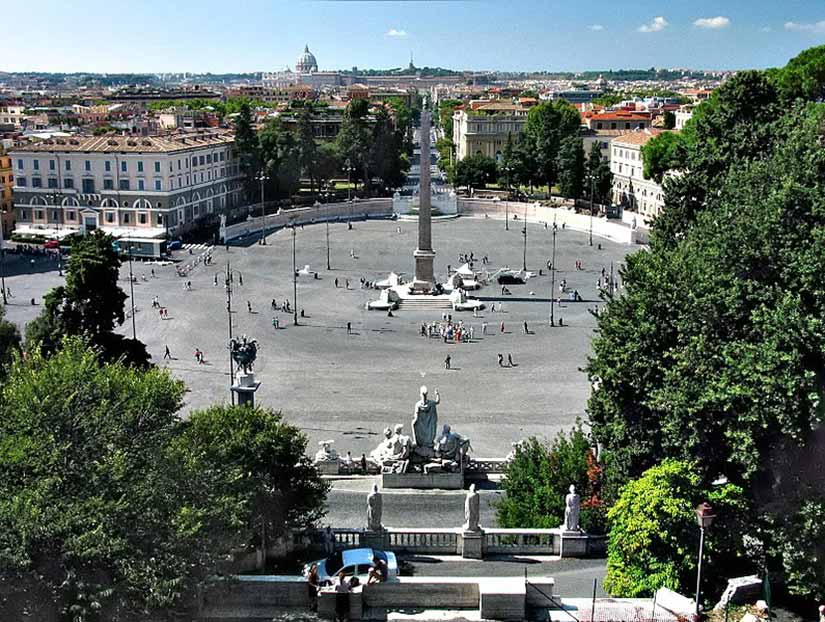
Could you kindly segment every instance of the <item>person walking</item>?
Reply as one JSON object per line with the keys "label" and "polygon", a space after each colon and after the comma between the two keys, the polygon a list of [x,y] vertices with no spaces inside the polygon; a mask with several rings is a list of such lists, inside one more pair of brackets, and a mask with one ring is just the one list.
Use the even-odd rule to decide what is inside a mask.
{"label": "person walking", "polygon": [[217,287],[218,285],[218,278],[217,274],[215,274],[213,280],[213,287]]}
{"label": "person walking", "polygon": [[482,335],[486,335],[487,333],[487,329],[488,325],[486,321],[484,322],[482,322]]}
{"label": "person walking", "polygon": [[335,588],[335,618],[336,622],[348,622],[349,618],[350,592],[350,584],[345,573],[342,569],[338,575],[338,579]]}
{"label": "person walking", "polygon": [[526,320],[524,321],[523,322],[523,330],[524,334],[529,334],[528,324]]}
{"label": "person walking", "polygon": [[500,333],[502,333],[502,335],[505,331],[504,321],[501,321],[500,324]]}
{"label": "person walking", "polygon": [[243,278],[242,274],[239,273],[239,286],[243,286]]}
{"label": "person walking", "polygon": [[503,355],[500,353],[497,354],[497,359],[498,365],[499,367],[503,367]]}
{"label": "person walking", "polygon": [[164,361],[165,360],[167,359],[172,360],[170,349],[168,345],[165,345],[165,351],[163,357]]}
{"label": "person walking", "polygon": [[251,313],[252,313],[252,308],[251,303],[248,299],[247,304],[248,312]]}
{"label": "person walking", "polygon": [[347,334],[350,335],[352,334],[351,322],[348,321],[347,324],[346,328],[347,330]]}
{"label": "person walking", "polygon": [[338,288],[339,286],[339,282],[337,276],[334,280],[334,284],[335,288]]}
{"label": "person walking", "polygon": [[307,589],[310,611],[317,611],[317,596],[320,585],[320,581],[317,566],[316,564],[312,564],[307,575]]}
{"label": "person walking", "polygon": [[450,370],[451,368],[451,357],[448,353],[444,361],[445,366],[445,370]]}

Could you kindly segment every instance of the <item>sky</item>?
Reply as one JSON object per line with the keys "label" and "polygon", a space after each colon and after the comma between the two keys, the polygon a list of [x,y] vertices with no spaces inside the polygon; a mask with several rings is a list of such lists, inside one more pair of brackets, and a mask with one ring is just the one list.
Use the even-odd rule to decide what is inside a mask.
{"label": "sky", "polygon": [[6,2],[2,13],[6,26],[0,32],[0,71],[181,72],[239,72],[272,71],[292,65],[307,43],[322,69],[379,68],[406,66],[412,52],[416,66],[437,66],[468,70],[564,71],[659,67],[687,67],[699,69],[735,69],[780,66],[804,49],[825,43],[825,1],[821,0],[394,0],[131,0],[38,0],[36,9],[24,1]]}

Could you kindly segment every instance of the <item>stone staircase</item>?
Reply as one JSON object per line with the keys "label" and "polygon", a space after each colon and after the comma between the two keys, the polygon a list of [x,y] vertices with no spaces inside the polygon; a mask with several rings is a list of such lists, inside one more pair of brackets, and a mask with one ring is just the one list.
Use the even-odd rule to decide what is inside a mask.
{"label": "stone staircase", "polygon": [[417,297],[403,298],[399,301],[398,306],[399,310],[408,311],[452,311],[452,304],[448,297],[444,296],[419,296]]}

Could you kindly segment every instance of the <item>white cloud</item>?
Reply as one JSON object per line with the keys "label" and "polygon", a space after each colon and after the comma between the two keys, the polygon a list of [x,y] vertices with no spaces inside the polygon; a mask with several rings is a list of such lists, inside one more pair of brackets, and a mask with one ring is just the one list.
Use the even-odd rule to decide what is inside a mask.
{"label": "white cloud", "polygon": [[784,24],[785,29],[789,31],[819,33],[825,33],[825,20],[824,20],[813,23],[800,23],[789,21]]}
{"label": "white cloud", "polygon": [[397,29],[393,28],[385,33],[385,36],[399,38],[403,38],[408,36],[406,31],[402,29]]}
{"label": "white cloud", "polygon": [[767,33],[772,32],[772,28],[769,26],[765,26],[760,29],[760,32]]}
{"label": "white cloud", "polygon": [[697,19],[693,22],[694,26],[706,29],[720,29],[728,27],[730,24],[730,20],[728,17],[720,16],[704,18]]}
{"label": "white cloud", "polygon": [[599,24],[593,24],[587,27],[591,30],[594,31],[602,31],[606,28],[603,25]]}
{"label": "white cloud", "polygon": [[655,16],[652,21],[639,27],[638,31],[643,33],[658,32],[662,30],[669,25],[669,24],[665,18],[661,16]]}

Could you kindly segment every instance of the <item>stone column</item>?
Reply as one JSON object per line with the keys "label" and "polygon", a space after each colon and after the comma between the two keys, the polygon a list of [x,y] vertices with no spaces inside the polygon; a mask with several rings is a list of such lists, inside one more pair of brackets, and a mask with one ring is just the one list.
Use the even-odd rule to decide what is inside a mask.
{"label": "stone column", "polygon": [[434,285],[433,264],[435,253],[432,248],[431,233],[431,221],[430,136],[431,116],[429,111],[423,110],[421,114],[420,131],[420,168],[418,230],[418,248],[414,251],[415,265],[415,276],[413,287],[416,291],[427,292],[431,291]]}

